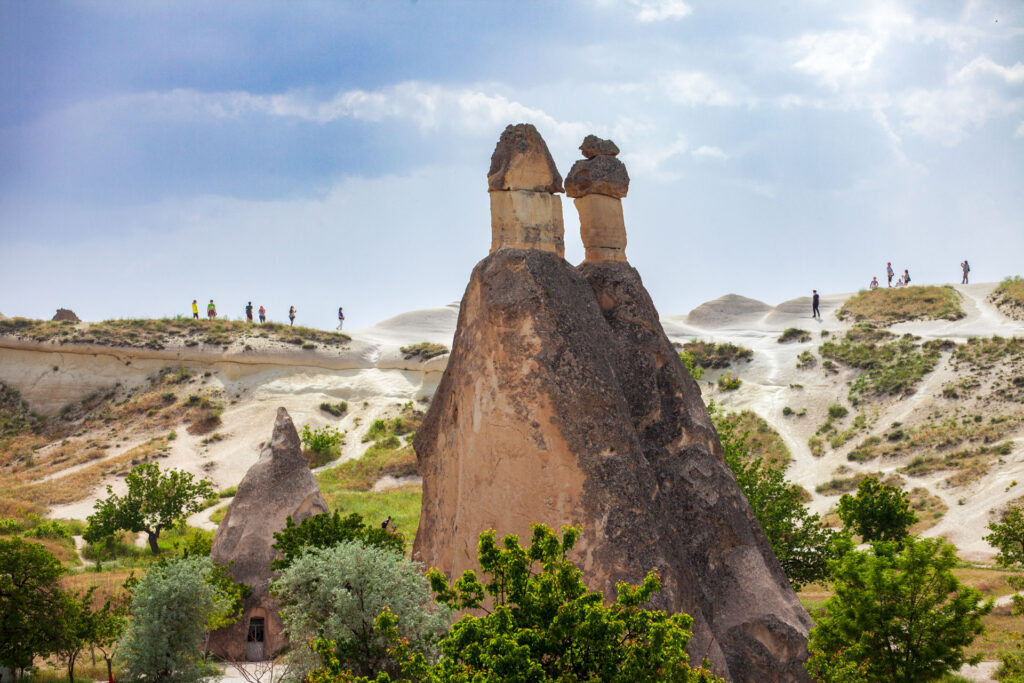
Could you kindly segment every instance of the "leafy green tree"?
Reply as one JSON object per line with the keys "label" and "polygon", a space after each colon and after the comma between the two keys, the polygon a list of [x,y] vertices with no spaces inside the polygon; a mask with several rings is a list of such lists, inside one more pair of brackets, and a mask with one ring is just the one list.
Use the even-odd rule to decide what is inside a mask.
{"label": "leafy green tree", "polygon": [[909,528],[919,520],[911,509],[908,494],[897,487],[881,484],[876,477],[868,477],[861,481],[855,496],[847,493],[841,497],[837,510],[839,516],[848,531],[860,535],[864,542],[887,541],[900,541],[909,534]]}
{"label": "leafy green tree", "polygon": [[35,657],[49,655],[55,651],[60,633],[60,624],[51,617],[62,603],[63,595],[56,582],[64,572],[57,558],[40,545],[16,539],[0,539],[0,664],[20,674],[30,667]]}
{"label": "leafy green tree", "polygon": [[94,613],[94,623],[90,635],[90,646],[100,651],[106,663],[108,674],[108,682],[113,680],[112,662],[114,657],[116,646],[127,626],[128,603],[123,599],[115,598],[106,600],[102,608]]}
{"label": "leafy green tree", "polygon": [[680,351],[678,355],[686,370],[695,381],[699,381],[703,376],[705,372],[704,368],[700,366],[691,352],[687,351]]}
{"label": "leafy green tree", "polygon": [[[481,534],[478,549],[479,562],[487,578],[484,584],[469,570],[452,586],[443,574],[433,569],[428,575],[440,602],[456,610],[485,610],[485,616],[465,615],[440,643],[441,660],[431,665],[421,653],[412,653],[396,631],[396,616],[386,609],[376,620],[376,629],[393,644],[393,655],[403,662],[403,678],[432,683],[466,683],[481,681],[573,681],[722,683],[704,669],[691,669],[686,651],[692,619],[684,614],[671,615],[642,607],[661,586],[655,571],[650,572],[640,586],[618,583],[618,598],[607,606],[602,595],[586,587],[581,572],[567,557],[578,537],[579,529],[564,526],[561,539],[545,525],[534,525],[530,547],[522,548],[516,535],[506,536],[499,545],[492,530]],[[322,641],[316,647],[323,657],[323,667],[310,673],[309,683],[334,683],[371,680],[352,676],[334,655],[329,643]],[[386,674],[372,680],[390,681]],[[490,609],[485,609],[485,597],[490,603]]]}
{"label": "leafy green tree", "polygon": [[951,572],[958,562],[954,547],[941,539],[919,539],[911,536],[900,542],[877,542],[866,552],[849,552],[836,562],[833,578],[834,594],[825,605],[825,615],[810,633],[811,656],[806,667],[825,683],[847,683],[850,671],[864,670],[869,681],[900,683],[932,681],[951,671],[956,671],[965,663],[977,663],[981,655],[969,658],[963,652],[983,629],[982,618],[992,610],[992,601],[983,602],[980,592],[962,584]]}
{"label": "leafy green tree", "polygon": [[307,643],[320,637],[334,641],[334,655],[356,674],[398,673],[398,664],[387,654],[388,642],[374,628],[374,620],[387,606],[397,618],[399,631],[413,650],[431,657],[435,654],[437,642],[450,624],[450,610],[435,603],[427,580],[418,564],[389,548],[373,547],[354,540],[324,548],[309,548],[291,561],[271,587],[271,593],[280,600],[282,618],[290,641],[293,645],[292,662],[298,671],[305,671],[317,666],[319,659]]}
{"label": "leafy green tree", "polygon": [[134,466],[126,478],[128,490],[123,498],[114,494],[111,486],[107,487],[108,498],[96,502],[93,514],[88,517],[88,527],[83,535],[86,542],[95,543],[122,530],[147,533],[150,550],[156,555],[160,552],[158,541],[161,531],[178,523],[202,508],[203,501],[214,494],[213,485],[207,481],[197,481],[191,473],[178,470],[161,471],[156,463],[144,463]]}
{"label": "leafy green tree", "polygon": [[209,673],[202,659],[202,646],[212,623],[217,623],[216,616],[231,612],[232,597],[219,592],[210,578],[216,567],[209,558],[194,556],[155,565],[134,585],[130,611],[132,618],[117,646],[126,679],[134,681],[160,681],[166,683],[182,683],[195,681]]}
{"label": "leafy green tree", "polygon": [[343,543],[354,541],[404,555],[405,551],[405,537],[397,532],[392,533],[379,526],[365,524],[361,515],[354,512],[343,518],[337,509],[333,514],[324,513],[307,517],[296,526],[290,515],[286,520],[286,526],[282,531],[274,533],[275,542],[273,547],[281,553],[282,557],[272,561],[271,568],[275,570],[284,570],[299,556],[310,548],[326,548]]}
{"label": "leafy green tree", "polygon": [[1008,567],[1024,564],[1024,507],[1017,505],[1011,505],[1001,513],[999,521],[990,523],[986,528],[991,532],[982,538],[998,550],[995,560],[1001,566]]}
{"label": "leafy green tree", "polygon": [[782,470],[765,464],[762,458],[751,458],[747,434],[737,435],[733,424],[711,403],[709,410],[723,449],[723,456],[735,476],[738,485],[750,504],[754,515],[768,539],[773,551],[794,588],[828,578],[830,560],[834,558],[842,544],[840,538],[803,504],[801,490],[786,479]]}
{"label": "leafy green tree", "polygon": [[74,670],[78,656],[90,643],[95,625],[94,612],[92,605],[95,586],[82,593],[62,593],[54,611],[50,616],[58,626],[58,632],[53,651],[65,665],[68,676],[69,683],[74,683]]}

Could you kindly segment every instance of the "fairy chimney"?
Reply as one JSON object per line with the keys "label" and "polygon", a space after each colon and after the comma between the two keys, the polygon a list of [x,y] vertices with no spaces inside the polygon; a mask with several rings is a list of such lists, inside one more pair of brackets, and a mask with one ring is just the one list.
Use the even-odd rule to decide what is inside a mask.
{"label": "fairy chimney", "polygon": [[503,248],[530,249],[552,252],[564,257],[564,229],[560,198],[555,194],[563,191],[562,180],[545,142],[532,124],[508,125],[501,135],[492,156],[488,179],[491,209],[492,237],[491,254]]}
{"label": "fairy chimney", "polygon": [[625,261],[626,235],[621,200],[628,192],[629,178],[624,164],[616,158],[620,149],[610,140],[605,140],[593,135],[587,135],[580,147],[585,158],[574,163],[565,181],[566,194],[573,199],[579,215],[581,237],[585,247],[585,263]]}

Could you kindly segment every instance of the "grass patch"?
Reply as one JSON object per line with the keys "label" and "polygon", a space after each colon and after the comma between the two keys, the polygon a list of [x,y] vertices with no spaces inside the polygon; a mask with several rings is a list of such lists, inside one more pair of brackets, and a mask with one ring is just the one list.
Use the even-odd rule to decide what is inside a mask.
{"label": "grass patch", "polygon": [[757,414],[748,409],[741,412],[730,412],[721,419],[734,427],[733,434],[740,436],[744,439],[749,447],[749,461],[760,457],[766,465],[778,468],[785,468],[792,460],[791,454],[785,443],[779,434],[770,424]]}
{"label": "grass patch", "polygon": [[797,328],[787,328],[778,339],[778,343],[785,343],[796,342],[801,343],[811,341],[811,335],[809,331]]}
{"label": "grass patch", "polygon": [[869,322],[885,325],[914,320],[929,320],[933,319],[956,320],[964,317],[965,313],[960,304],[960,296],[952,286],[914,286],[898,288],[881,288],[873,290],[863,290],[848,299],[836,314],[840,320],[851,319],[857,322]]}
{"label": "grass patch", "polygon": [[919,520],[910,529],[910,534],[919,535],[939,522],[948,510],[948,506],[938,497],[930,493],[926,488],[916,487],[909,492],[909,503],[911,508],[918,516]]}
{"label": "grass patch", "polygon": [[822,344],[819,350],[823,357],[862,371],[850,386],[849,399],[855,406],[861,400],[873,397],[894,396],[904,396],[912,394],[917,383],[927,374],[933,370],[939,359],[941,350],[948,347],[950,343],[938,340],[918,344],[919,338],[908,335],[896,338],[886,331],[864,325],[860,325],[848,331],[845,338],[839,342],[827,341]]}
{"label": "grass patch", "polygon": [[742,385],[742,380],[737,377],[734,377],[731,372],[725,372],[718,378],[717,382],[719,389],[726,391],[733,391],[738,389]]}
{"label": "grass patch", "polygon": [[0,335],[9,335],[30,340],[60,344],[84,344],[138,348],[165,349],[169,344],[179,342],[187,347],[202,344],[222,347],[259,337],[277,341],[287,341],[298,336],[300,344],[313,342],[335,347],[344,347],[352,338],[339,332],[317,330],[300,326],[294,327],[278,323],[254,324],[242,321],[217,320],[211,321],[181,317],[154,319],[120,319],[89,323],[76,323],[64,321],[50,321],[19,318],[0,320]]}
{"label": "grass patch", "polygon": [[886,475],[880,471],[873,473],[858,473],[848,476],[842,476],[834,477],[828,481],[821,484],[815,488],[816,492],[825,495],[837,495],[850,492],[856,490],[861,482],[868,477],[875,477],[883,484],[902,487],[903,482],[903,478],[895,474]]}
{"label": "grass patch", "polygon": [[1009,317],[1020,320],[1024,320],[1024,280],[1019,276],[1005,278],[996,288],[988,299],[1002,312]]}
{"label": "grass patch", "polygon": [[400,350],[406,360],[414,358],[419,358],[422,362],[435,357],[441,356],[449,353],[449,349],[445,345],[427,342],[421,342],[419,343],[401,347]]}
{"label": "grass patch", "polygon": [[393,527],[405,537],[407,550],[411,550],[419,524],[422,494],[422,487],[416,483],[398,488],[380,492],[364,491],[352,491],[340,489],[323,490],[324,495],[330,509],[339,509],[344,516],[353,513],[359,513],[368,525],[378,524],[391,515]]}
{"label": "grass patch", "polygon": [[348,403],[345,401],[342,401],[334,403],[325,402],[320,404],[320,409],[336,417],[341,417],[348,412]]}
{"label": "grass patch", "polygon": [[683,350],[689,354],[697,365],[706,369],[723,369],[741,361],[750,362],[753,356],[753,350],[730,343],[718,343],[700,340],[683,343]]}
{"label": "grass patch", "polygon": [[797,357],[796,367],[799,369],[808,369],[813,367],[817,361],[813,353],[808,350],[803,350]]}

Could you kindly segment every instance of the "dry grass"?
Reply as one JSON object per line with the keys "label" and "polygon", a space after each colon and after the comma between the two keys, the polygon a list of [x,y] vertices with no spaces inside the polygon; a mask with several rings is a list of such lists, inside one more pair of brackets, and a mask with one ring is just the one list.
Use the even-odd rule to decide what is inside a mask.
{"label": "dry grass", "polygon": [[730,412],[721,419],[734,426],[734,434],[738,436],[746,435],[746,442],[749,447],[750,458],[761,458],[768,466],[785,468],[792,459],[790,452],[780,435],[770,424],[757,414],[749,410],[745,410],[741,412]]}
{"label": "dry grass", "polygon": [[444,355],[449,353],[448,347],[442,344],[426,342],[419,343],[401,347],[400,350],[406,360],[417,357],[422,361],[428,360],[432,358]]}
{"label": "dry grass", "polygon": [[912,526],[910,530],[911,534],[917,535],[937,524],[948,511],[948,506],[938,497],[932,494],[926,488],[918,487],[909,491],[909,500],[911,509],[918,515],[919,521]]}
{"label": "dry grass", "polygon": [[699,366],[706,369],[723,369],[742,361],[748,362],[752,360],[753,353],[751,349],[730,343],[716,343],[712,341],[699,340],[685,343],[682,347],[685,352],[689,353],[695,363]]}
{"label": "dry grass", "polygon": [[964,317],[965,313],[960,305],[960,295],[950,286],[911,286],[900,288],[881,288],[874,290],[863,290],[848,299],[837,313],[838,318],[882,324],[887,325],[905,321],[938,319],[957,320]]}
{"label": "dry grass", "polygon": [[1019,275],[1002,281],[989,297],[990,301],[1002,312],[1009,317],[1020,320],[1024,320],[1024,280]]}

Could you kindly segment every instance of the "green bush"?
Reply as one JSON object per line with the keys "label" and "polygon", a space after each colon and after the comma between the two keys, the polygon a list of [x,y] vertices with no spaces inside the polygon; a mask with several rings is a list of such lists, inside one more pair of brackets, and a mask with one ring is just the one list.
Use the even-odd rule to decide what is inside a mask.
{"label": "green bush", "polygon": [[320,404],[320,409],[336,417],[341,417],[348,411],[348,404],[345,400],[340,402],[334,403],[325,402]]}
{"label": "green bush", "polygon": [[313,429],[306,423],[300,432],[300,439],[304,447],[309,450],[321,454],[327,454],[332,452],[340,446],[343,440],[343,436],[339,429],[327,425]]}
{"label": "green bush", "polygon": [[787,328],[778,339],[778,343],[782,343],[797,342],[801,343],[810,341],[812,335],[806,330],[795,328]]}
{"label": "green bush", "polygon": [[718,387],[723,390],[730,391],[736,390],[742,385],[742,380],[736,377],[733,377],[731,373],[727,372],[718,378]]}

